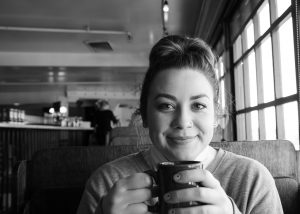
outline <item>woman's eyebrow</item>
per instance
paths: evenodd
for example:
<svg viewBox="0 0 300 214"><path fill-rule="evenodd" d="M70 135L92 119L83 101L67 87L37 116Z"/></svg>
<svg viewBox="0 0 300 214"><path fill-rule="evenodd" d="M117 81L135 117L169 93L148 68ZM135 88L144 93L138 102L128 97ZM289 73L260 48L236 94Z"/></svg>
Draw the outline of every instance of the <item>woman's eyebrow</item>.
<svg viewBox="0 0 300 214"><path fill-rule="evenodd" d="M206 98L210 99L209 96L208 96L205 94L200 94L198 95L193 96L189 99L191 100L195 100L201 98Z"/></svg>
<svg viewBox="0 0 300 214"><path fill-rule="evenodd" d="M159 93L161 94L157 94L154 99L156 100L160 98L165 98L170 99L175 101L176 99L176 97L172 95L163 93Z"/></svg>
<svg viewBox="0 0 300 214"><path fill-rule="evenodd" d="M161 93L159 94L157 94L154 99L156 100L160 98L165 98L170 99L175 101L177 100L175 96L169 94ZM198 94L200 95L195 95L190 98L190 100L194 100L202 98L206 98L209 99L209 97L205 94Z"/></svg>

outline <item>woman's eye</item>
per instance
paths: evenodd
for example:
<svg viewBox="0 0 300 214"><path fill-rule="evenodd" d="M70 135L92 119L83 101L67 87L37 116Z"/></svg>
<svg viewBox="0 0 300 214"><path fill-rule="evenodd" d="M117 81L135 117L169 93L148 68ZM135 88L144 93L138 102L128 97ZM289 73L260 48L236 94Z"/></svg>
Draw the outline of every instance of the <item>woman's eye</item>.
<svg viewBox="0 0 300 214"><path fill-rule="evenodd" d="M201 110L206 108L207 106L201 103L196 103L192 104L192 109L197 110Z"/></svg>
<svg viewBox="0 0 300 214"><path fill-rule="evenodd" d="M163 103L158 105L158 109L162 111L171 111L175 109L175 107L171 104L167 103Z"/></svg>

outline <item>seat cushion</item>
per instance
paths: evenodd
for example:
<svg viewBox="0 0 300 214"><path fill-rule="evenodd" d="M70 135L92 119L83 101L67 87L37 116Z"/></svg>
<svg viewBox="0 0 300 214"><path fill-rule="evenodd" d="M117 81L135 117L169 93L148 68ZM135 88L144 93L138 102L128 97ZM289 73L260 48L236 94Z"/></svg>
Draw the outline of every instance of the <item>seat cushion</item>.
<svg viewBox="0 0 300 214"><path fill-rule="evenodd" d="M275 181L279 194L282 203L283 209L285 214L296 214L300 213L299 210L299 206L297 202L298 200L299 202L299 187L297 182L294 178L284 177L275 177Z"/></svg>
<svg viewBox="0 0 300 214"><path fill-rule="evenodd" d="M260 141L243 141L237 142L239 141L229 142L212 142L211 145L215 147L220 147L225 150L230 151L237 154L252 158L258 161L264 165L271 173L273 177L286 177L297 178L297 163L296 152L294 147L291 142L284 140L262 140Z"/></svg>
<svg viewBox="0 0 300 214"><path fill-rule="evenodd" d="M79 147L64 147L41 150L35 153L28 165L29 195L41 189L67 187L71 187L84 186L86 181L92 172L105 163L125 155L143 150L149 147L151 145L142 145L137 147L136 145L123 145L119 146L109 146L103 147L99 146Z"/></svg>

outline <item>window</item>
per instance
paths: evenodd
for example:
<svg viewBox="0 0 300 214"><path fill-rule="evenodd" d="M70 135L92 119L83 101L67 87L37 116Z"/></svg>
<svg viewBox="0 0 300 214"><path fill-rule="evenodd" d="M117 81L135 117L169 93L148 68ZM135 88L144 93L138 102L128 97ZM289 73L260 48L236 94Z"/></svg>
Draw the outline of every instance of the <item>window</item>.
<svg viewBox="0 0 300 214"><path fill-rule="evenodd" d="M278 31L279 45L279 50L280 58L279 56L280 65L280 69L281 75L280 73L281 79L282 92L281 96L288 96L296 93L297 92L296 87L296 79L295 62L294 45L293 41L294 41L293 35L292 18L290 17L279 27Z"/></svg>
<svg viewBox="0 0 300 214"><path fill-rule="evenodd" d="M270 17L269 6L268 2L264 2L260 9L258 11L258 17L259 33L258 31L259 35L260 36L266 32L269 29L270 25Z"/></svg>
<svg viewBox="0 0 300 214"><path fill-rule="evenodd" d="M281 16L288 8L291 5L291 1L289 0L276 0L275 3L276 3L276 7L277 17Z"/></svg>
<svg viewBox="0 0 300 214"><path fill-rule="evenodd" d="M284 134L283 138L286 139L288 139L294 143L295 142L299 142L299 136L298 132L299 128L298 113L298 105L296 101L292 102L290 102L283 105L284 119Z"/></svg>
<svg viewBox="0 0 300 214"><path fill-rule="evenodd" d="M261 63L262 84L263 90L262 88L263 96L263 103L268 102L274 100L275 95L274 94L274 77L272 53L272 50L271 39L269 35L262 43L259 48L261 49Z"/></svg>
<svg viewBox="0 0 300 214"><path fill-rule="evenodd" d="M245 71L245 88L250 90L247 90L247 94L245 95L247 100L246 106L249 107L256 106L257 104L257 86L256 71L256 67L255 54L253 51L246 57L244 65Z"/></svg>
<svg viewBox="0 0 300 214"><path fill-rule="evenodd" d="M263 109L264 117L264 122L265 136L261 139L272 140L276 139L276 121L275 108L276 107L273 106Z"/></svg>
<svg viewBox="0 0 300 214"><path fill-rule="evenodd" d="M244 34L246 35L243 35L244 40L241 41L244 41L243 48L243 52L244 52L251 47L254 43L254 31L252 19L250 22L249 20L248 26L247 24Z"/></svg>
<svg viewBox="0 0 300 214"><path fill-rule="evenodd" d="M235 42L234 45L234 52L233 50L234 59L235 61L241 57L242 53L242 43L241 36L238 36L238 37Z"/></svg>
<svg viewBox="0 0 300 214"><path fill-rule="evenodd" d="M226 106L226 97L225 86L224 82L225 76L224 68L223 57L220 57L218 61L218 63L216 71L217 79L218 77L220 87L219 92L219 102L221 107L221 111L225 110Z"/></svg>
<svg viewBox="0 0 300 214"><path fill-rule="evenodd" d="M235 99L236 109L239 110L240 110L244 108L244 92L243 71L243 64L241 63L235 68L234 73L235 87L235 91L236 101Z"/></svg>
<svg viewBox="0 0 300 214"><path fill-rule="evenodd" d="M255 10L248 17L238 16L244 23L241 23L235 20L232 25L237 33L232 39L234 82L235 95L236 125L237 140L255 140L264 139L271 140L280 138L290 140L294 145L297 150L299 150L299 128L297 91L295 53L295 46L292 7L291 0L265 0L256 7L250 4L248 6Z"/></svg>
<svg viewBox="0 0 300 214"><path fill-rule="evenodd" d="M249 120L247 124L247 140L259 140L259 133L258 116L258 111L251 111L251 112L246 114L247 118L247 120Z"/></svg>
<svg viewBox="0 0 300 214"><path fill-rule="evenodd" d="M220 88L219 95L219 100L220 108L218 112L218 124L222 131L220 135L222 141L223 140L226 138L224 130L226 129L228 122L228 117L229 117L228 113L227 100L231 100L231 97L228 98L229 93L226 93L225 83L226 79L226 75L227 76L230 74L226 72L223 61L224 57L223 56L219 58L216 71L217 73L217 77L219 81Z"/></svg>
<svg viewBox="0 0 300 214"><path fill-rule="evenodd" d="M246 132L245 128L246 130L245 123L245 115L243 114L238 114L236 118L238 119L236 120L237 126L237 140L245 140L246 138Z"/></svg>

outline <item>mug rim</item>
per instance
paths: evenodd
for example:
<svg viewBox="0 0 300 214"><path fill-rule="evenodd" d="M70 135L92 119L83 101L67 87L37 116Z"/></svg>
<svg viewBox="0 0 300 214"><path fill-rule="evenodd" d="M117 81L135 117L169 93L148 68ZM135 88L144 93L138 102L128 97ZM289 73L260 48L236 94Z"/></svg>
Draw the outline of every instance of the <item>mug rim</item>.
<svg viewBox="0 0 300 214"><path fill-rule="evenodd" d="M202 162L200 161L165 161L158 164L161 166L167 167L170 166L182 166L197 165L199 164L202 165Z"/></svg>

